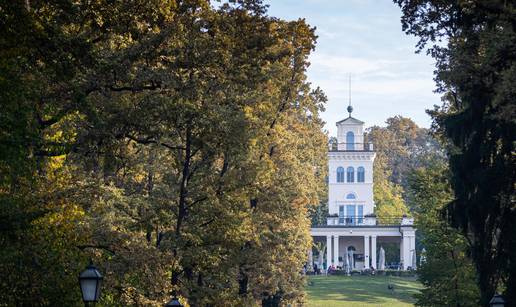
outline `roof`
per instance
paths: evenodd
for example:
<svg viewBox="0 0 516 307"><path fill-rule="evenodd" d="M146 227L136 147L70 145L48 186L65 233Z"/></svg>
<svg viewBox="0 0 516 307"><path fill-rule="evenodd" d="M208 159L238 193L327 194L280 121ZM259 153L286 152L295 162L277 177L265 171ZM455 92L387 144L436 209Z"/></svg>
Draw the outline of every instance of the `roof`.
<svg viewBox="0 0 516 307"><path fill-rule="evenodd" d="M337 125L344 124L354 124L361 125L365 123L357 119L350 116L350 117L347 118L343 120L339 121L336 123Z"/></svg>

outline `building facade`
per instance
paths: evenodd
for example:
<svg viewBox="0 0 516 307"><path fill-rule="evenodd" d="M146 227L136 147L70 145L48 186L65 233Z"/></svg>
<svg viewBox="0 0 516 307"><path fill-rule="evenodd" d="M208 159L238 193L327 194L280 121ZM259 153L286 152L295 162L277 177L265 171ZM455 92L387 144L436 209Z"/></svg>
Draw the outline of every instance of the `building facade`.
<svg viewBox="0 0 516 307"><path fill-rule="evenodd" d="M366 268L378 269L379 253L379 248L384 244L400 246L399 261L399 268L405 270L416 267L415 232L412 218L404 217L396 217L390 220L378 220L374 214L373 183L373 165L376 154L372 144L367 143L364 139L364 122L351 117L352 108L348 107L349 117L336 123L337 127L337 144L332 145L328 153L329 172L328 181L329 188L327 224L311 227L311 234L315 242L320 242L326 246L324 254L318 255L317 260L313 256L313 251L308 252L309 265L318 264L319 268L326 268L331 265L345 269L358 270Z"/></svg>

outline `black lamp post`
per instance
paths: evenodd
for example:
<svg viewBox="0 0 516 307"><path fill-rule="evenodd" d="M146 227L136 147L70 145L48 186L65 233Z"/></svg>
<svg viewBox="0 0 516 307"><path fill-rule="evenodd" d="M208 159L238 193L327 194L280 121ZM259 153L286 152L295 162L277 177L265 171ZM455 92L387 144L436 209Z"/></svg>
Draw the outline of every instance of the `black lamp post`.
<svg viewBox="0 0 516 307"><path fill-rule="evenodd" d="M183 307L185 306L181 304L178 299L174 290L172 293L172 299L164 306L167 307Z"/></svg>
<svg viewBox="0 0 516 307"><path fill-rule="evenodd" d="M491 300L490 299L489 306L494 307L503 307L505 306L505 302L503 298L500 294L495 294Z"/></svg>
<svg viewBox="0 0 516 307"><path fill-rule="evenodd" d="M93 264L91 260L90 263L85 270L80 273L79 277L79 281L82 294L82 298L86 307L90 303L94 303L98 301L100 297L101 282L103 278L101 274Z"/></svg>

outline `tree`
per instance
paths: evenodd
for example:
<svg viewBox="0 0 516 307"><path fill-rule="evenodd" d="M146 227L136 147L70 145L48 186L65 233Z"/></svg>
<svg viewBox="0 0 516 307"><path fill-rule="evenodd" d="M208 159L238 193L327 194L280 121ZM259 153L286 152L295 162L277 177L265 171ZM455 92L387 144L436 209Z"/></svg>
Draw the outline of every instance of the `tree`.
<svg viewBox="0 0 516 307"><path fill-rule="evenodd" d="M377 154L374 164L374 198L376 207L375 212L379 223L384 224L400 223L403 215L410 215L418 211L418 203L409 201L411 196L408 181L408 177L415 169L432 165L434 161L443 161L445 157L439 145L428 129L418 127L411 119L400 116L394 116L386 120L386 127L373 126L367 130L367 140L373 143ZM394 261L399 255L399 246L395 244L384 244L387 260ZM419 249L420 241L420 232L416 232L416 243Z"/></svg>
<svg viewBox="0 0 516 307"><path fill-rule="evenodd" d="M444 160L445 156L443 151L428 129L418 127L411 119L400 116L395 116L387 119L385 127L374 126L368 129L367 133L367 137L374 145L377 153L376 164L377 168L383 165L382 167L388 169L388 180L394 184L400 186L402 190L401 192L404 200L408 199L407 195L408 187L408 175L416 168L429 166L436 159ZM410 208L413 210L418 208Z"/></svg>
<svg viewBox="0 0 516 307"><path fill-rule="evenodd" d="M475 268L468 256L468 241L459 231L451 227L441 213L444 206L453 199L453 192L451 188L449 171L443 161L435 161L434 165L424 168L415 169L408 179L411 198L410 202L417 203L419 209L415 216L416 227L420 233L421 243L426 251L425 257L426 261L418 267L418 278L424 287L417 296L416 306L477 306L480 297L478 287L475 282Z"/></svg>
<svg viewBox="0 0 516 307"><path fill-rule="evenodd" d="M514 236L516 221L514 190L516 174L514 151L516 124L514 103L516 72L514 45L516 41L515 24L515 3L510 1L485 0L472 2L464 1L426 1L396 0L403 13L401 22L405 32L419 37L417 47L419 51L428 46L428 53L436 59L436 80L439 92L443 93L443 106L430 112L434 120L433 128L449 141L451 181L455 196L446 208L453 226L462 230L470 242L471 256L476 266L482 305L486 305L496 291L503 291L509 306L516 303L516 240Z"/></svg>
<svg viewBox="0 0 516 307"><path fill-rule="evenodd" d="M400 223L403 215L409 214L409 211L402 197L402 189L400 186L393 183L388 179L388 172L384 165L383 166L380 159L377 163L375 160L373 196L375 204L375 213L380 224L385 224Z"/></svg>
<svg viewBox="0 0 516 307"><path fill-rule="evenodd" d="M324 225L327 223L328 209L328 175L327 160L327 156L324 156L323 160L318 163L318 167L317 171L318 177L324 179L323 185L325 189L319 190L319 196L318 196L320 203L314 206L309 209L309 213L311 221L311 226ZM337 137L330 137L328 140L328 147L336 150ZM323 99L326 100L326 98Z"/></svg>
<svg viewBox="0 0 516 307"><path fill-rule="evenodd" d="M318 202L323 190L326 140L319 115L326 98L319 89L312 89L306 79L307 59L315 44L314 31L303 20L288 22L267 16L261 1L240 1L223 4L215 8L207 1L155 1L113 2L99 1L76 2L58 1L1 3L0 12L7 27L2 28L2 68L15 79L0 78L0 86L9 90L1 94L10 104L2 118L8 118L0 136L10 150L0 165L7 175L17 174L17 168L28 170L23 175L2 177L2 206L9 207L7 230L2 232L2 240L9 248L1 250L2 259L11 260L23 254L28 266L3 265L0 272L11 277L18 292L2 291L2 300L11 304L26 304L23 299L37 299L33 305L72 305L80 303L78 292L69 292L62 298L59 291L68 287L77 290L75 276L84 266L87 256L92 257L105 274L102 304L162 305L173 288L192 305L208 305L220 301L235 305L251 305L303 301L303 277L299 274L310 246L308 209ZM55 272L66 272L66 279L29 262L36 258L25 249L17 250L19 246L41 246L49 251L40 256L46 265L57 259ZM53 294L39 284L24 281L23 276L51 274ZM18 245L15 233L28 240Z"/></svg>

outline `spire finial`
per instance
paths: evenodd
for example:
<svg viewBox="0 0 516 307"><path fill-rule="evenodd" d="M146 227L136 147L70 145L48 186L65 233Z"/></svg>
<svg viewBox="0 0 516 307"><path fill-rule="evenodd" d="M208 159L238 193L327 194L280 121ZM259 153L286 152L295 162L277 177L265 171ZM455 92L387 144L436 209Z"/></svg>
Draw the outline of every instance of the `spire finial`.
<svg viewBox="0 0 516 307"><path fill-rule="evenodd" d="M349 89L348 87L349 91L349 107L348 105L347 110L349 113L349 117L351 117L351 114L353 110L353 108L351 104L351 74L349 74Z"/></svg>

